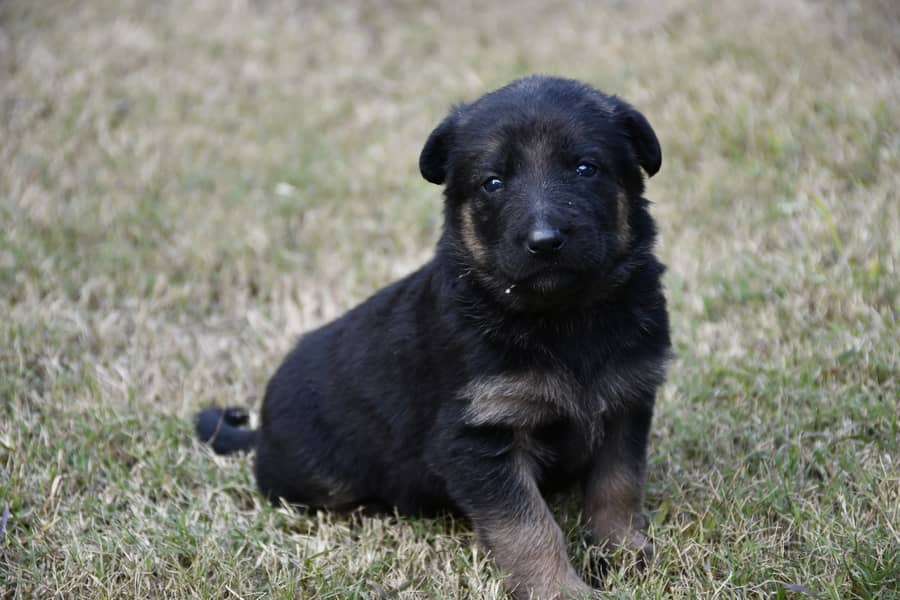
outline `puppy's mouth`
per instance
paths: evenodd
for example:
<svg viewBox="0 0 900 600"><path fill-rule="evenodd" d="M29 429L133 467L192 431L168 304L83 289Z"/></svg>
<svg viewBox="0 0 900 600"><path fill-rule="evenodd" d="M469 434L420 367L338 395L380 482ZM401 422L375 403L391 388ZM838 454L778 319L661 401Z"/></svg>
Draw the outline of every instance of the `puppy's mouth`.
<svg viewBox="0 0 900 600"><path fill-rule="evenodd" d="M528 293L540 296L548 296L567 291L577 287L579 282L579 273L573 270L561 269L545 269L515 280L503 291L507 294Z"/></svg>

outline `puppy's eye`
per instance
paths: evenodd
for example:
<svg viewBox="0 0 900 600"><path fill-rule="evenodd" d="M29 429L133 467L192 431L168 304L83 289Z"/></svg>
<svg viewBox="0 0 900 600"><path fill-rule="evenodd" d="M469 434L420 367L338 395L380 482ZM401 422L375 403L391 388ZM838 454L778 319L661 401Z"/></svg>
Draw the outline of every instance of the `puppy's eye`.
<svg viewBox="0 0 900 600"><path fill-rule="evenodd" d="M576 168L576 172L579 176L584 177L590 177L596 174L598 168L594 165L589 163L584 162L579 164Z"/></svg>
<svg viewBox="0 0 900 600"><path fill-rule="evenodd" d="M482 185L483 189L489 193L495 192L502 188L504 184L502 179L492 176L485 180Z"/></svg>

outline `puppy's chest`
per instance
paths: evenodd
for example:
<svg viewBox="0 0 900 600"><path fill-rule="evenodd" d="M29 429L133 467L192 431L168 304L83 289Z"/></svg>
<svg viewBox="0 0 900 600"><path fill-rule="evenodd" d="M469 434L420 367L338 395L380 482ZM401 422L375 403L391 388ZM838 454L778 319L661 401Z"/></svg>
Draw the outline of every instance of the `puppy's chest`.
<svg viewBox="0 0 900 600"><path fill-rule="evenodd" d="M489 375L475 377L459 391L458 397L465 402L464 419L469 426L498 426L529 430L562 420L589 426L600 421L604 413L624 405L642 394L654 392L663 377L661 366L642 362L636 363L611 363L599 368L583 381L564 370L537 370Z"/></svg>
<svg viewBox="0 0 900 600"><path fill-rule="evenodd" d="M503 452L515 457L521 466L531 472L543 486L549 474L559 475L578 471L590 455L595 444L601 436L603 415L608 408L603 398L592 394L590 388L565 372L531 372L478 377L463 389L460 395L465 402L464 422L471 427L499 428L509 438Z"/></svg>
<svg viewBox="0 0 900 600"><path fill-rule="evenodd" d="M467 424L473 426L499 426L520 429L530 429L561 419L573 419L580 422L598 416L591 413L603 412L603 402L590 398L588 388L566 373L551 371L528 372L481 376L474 379L460 391L459 397L466 402L464 417Z"/></svg>

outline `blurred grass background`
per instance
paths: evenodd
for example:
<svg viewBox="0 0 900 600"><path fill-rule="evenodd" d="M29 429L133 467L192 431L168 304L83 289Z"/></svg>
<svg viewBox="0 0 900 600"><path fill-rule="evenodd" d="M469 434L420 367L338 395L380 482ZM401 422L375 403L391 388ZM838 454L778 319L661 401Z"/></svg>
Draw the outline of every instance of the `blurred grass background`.
<svg viewBox="0 0 900 600"><path fill-rule="evenodd" d="M708 2L698 0L498 3L232 1L0 0L0 505L12 513L0 543L0 597L107 597L500 598L501 580L463 522L316 514L307 516L265 506L254 490L249 459L216 458L192 441L190 416L206 404L257 406L266 380L299 333L339 314L429 257L440 227L441 191L418 177L416 157L427 135L451 106L533 71L571 76L623 96L646 114L663 142L663 169L647 186L659 224L677 355L661 397L653 436L647 501L660 554L651 572L636 577L614 568L603 580L611 598L737 597L897 598L900 584L900 469L898 465L898 261L900 257L900 8L891 0ZM577 564L587 564L575 509L557 506Z"/></svg>

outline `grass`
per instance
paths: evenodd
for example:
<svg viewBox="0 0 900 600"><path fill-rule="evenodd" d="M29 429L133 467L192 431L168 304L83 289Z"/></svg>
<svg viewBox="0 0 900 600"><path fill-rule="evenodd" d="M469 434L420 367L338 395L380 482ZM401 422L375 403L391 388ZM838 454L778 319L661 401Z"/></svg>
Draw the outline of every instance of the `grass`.
<svg viewBox="0 0 900 600"><path fill-rule="evenodd" d="M659 223L677 357L660 397L652 442L647 501L659 550L653 569L639 577L615 567L602 581L610 598L900 598L900 450L898 446L900 245L900 11L889 1L799 3L673 0L665 3L463 3L446 10L412 0L379 3L56 1L2 0L0 8L0 505L11 511L0 545L0 597L98 597L503 598L498 574L464 522L327 514L301 515L265 505L255 491L248 458L217 458L192 440L190 416L210 403L257 407L265 381L298 334L335 316L428 257L440 227L440 192L417 175L420 144L453 102L472 98L523 73L548 72L581 78L633 101L652 121L663 144L663 169L647 188ZM576 509L564 500L556 508L577 564L588 564Z"/></svg>

